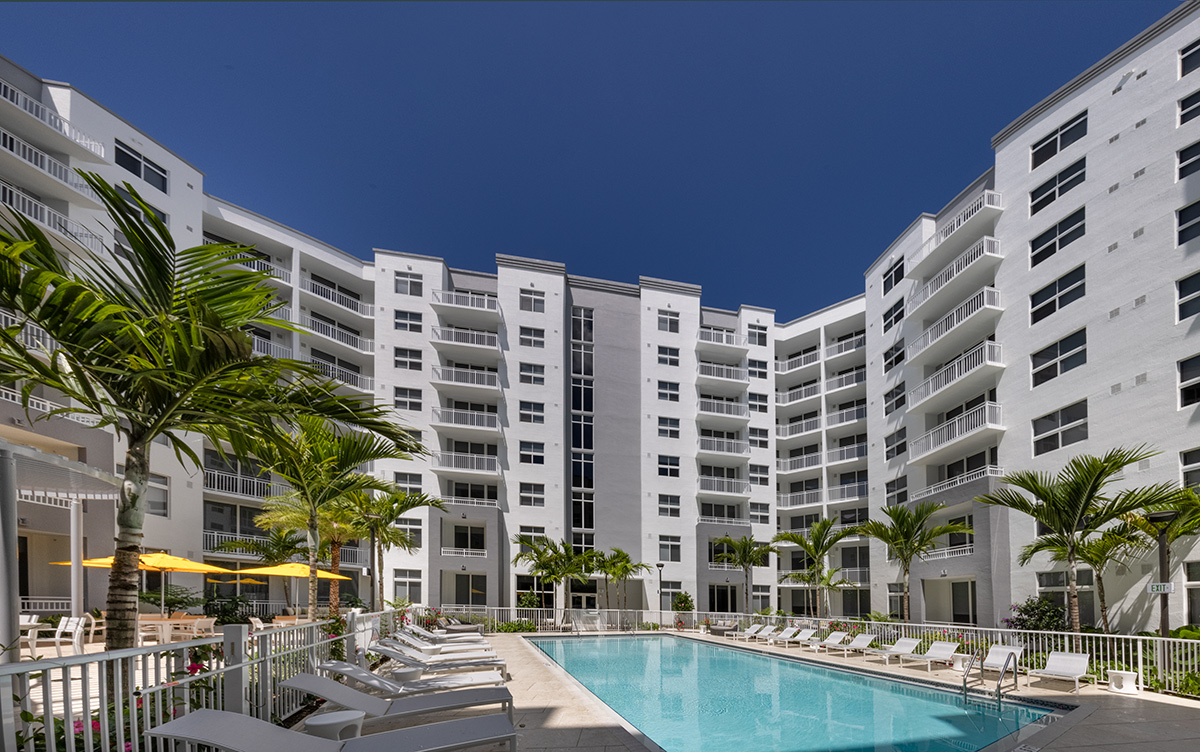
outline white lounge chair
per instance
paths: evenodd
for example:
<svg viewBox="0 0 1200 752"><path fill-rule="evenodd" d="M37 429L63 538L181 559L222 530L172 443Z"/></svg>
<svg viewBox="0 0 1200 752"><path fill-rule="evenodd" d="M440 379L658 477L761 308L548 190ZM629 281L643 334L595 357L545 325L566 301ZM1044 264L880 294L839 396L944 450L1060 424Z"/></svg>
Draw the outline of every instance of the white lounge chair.
<svg viewBox="0 0 1200 752"><path fill-rule="evenodd" d="M404 627L405 630L429 642L436 644L487 643L482 635L477 633L449 635L439 635L425 629L415 624L409 624Z"/></svg>
<svg viewBox="0 0 1200 752"><path fill-rule="evenodd" d="M418 659L429 663L448 662L457 662L469 660L493 658L497 657L495 651L490 649L484 650L460 651L432 654L421 651L402 641L385 638L373 644L390 647L410 655Z"/></svg>
<svg viewBox="0 0 1200 752"><path fill-rule="evenodd" d="M1033 669L1028 672L1029 677L1039 676L1074 681L1074 693L1079 694L1079 679L1088 676L1087 672L1091 654L1054 651L1049 654L1045 668L1041 669Z"/></svg>
<svg viewBox="0 0 1200 752"><path fill-rule="evenodd" d="M503 673L506 669L506 660L499 657L484 658L460 661L446 661L432 662L426 660L419 654L403 650L401 646L391 646L377 643L368 648L368 652L373 652L388 658L403 665L413 668L419 668L428 673L446 673L477 670L500 669Z"/></svg>
<svg viewBox="0 0 1200 752"><path fill-rule="evenodd" d="M475 643L465 644L434 644L420 638L411 633L400 630L390 640L404 643L412 648L431 655L447 655L456 653L479 652L485 650L490 650L490 646L481 646Z"/></svg>
<svg viewBox="0 0 1200 752"><path fill-rule="evenodd" d="M978 665L981 682L983 678L983 671L988 670L998 672L1004 669L1006 662L1012 654L1011 662L1014 672L1014 686L1019 688L1019 661L1023 653L1024 647L1007 646L994 644L989 647L988 653ZM1003 680L1002 675L998 681Z"/></svg>
<svg viewBox="0 0 1200 752"><path fill-rule="evenodd" d="M848 633L844 631L835 631L828 634L824 640L811 639L805 644L816 652L820 652L822 648L827 648L839 646Z"/></svg>
<svg viewBox="0 0 1200 752"><path fill-rule="evenodd" d="M900 656L900 663L902 667L905 659L916 661L923 661L927 663L927 671L931 671L932 662L950 663L959 646L958 642L940 641L934 641L924 654L909 653Z"/></svg>
<svg viewBox="0 0 1200 752"><path fill-rule="evenodd" d="M878 649L870 649L863 651L867 655L873 655L885 657L885 664L890 665L890 657L895 656L900 656L912 653L920 643L920 638L899 638L893 645Z"/></svg>
<svg viewBox="0 0 1200 752"><path fill-rule="evenodd" d="M769 640L769 644L781 645L786 648L790 644L806 644L810 641L817 630L815 629L803 629L788 637L779 635Z"/></svg>
<svg viewBox="0 0 1200 752"><path fill-rule="evenodd" d="M500 704L511 722L513 697L507 687L492 687L469 689L411 697L391 699L361 692L329 678L304 673L293 677L281 683L282 687L304 692L321 698L347 709L363 711L368 717L386 717L391 719L431 712L454 710L485 705Z"/></svg>
<svg viewBox="0 0 1200 752"><path fill-rule="evenodd" d="M748 640L752 639L756 641L762 639L767 639L779 632L779 627L771 626L763 629L756 634L751 636Z"/></svg>
<svg viewBox="0 0 1200 752"><path fill-rule="evenodd" d="M775 640L787 640L794 636L799 630L799 628L793 627L788 627L777 633L766 638L762 638L760 633L759 638L764 639L770 644L774 644Z"/></svg>
<svg viewBox="0 0 1200 752"><path fill-rule="evenodd" d="M516 734L512 724L505 715L499 714L462 718L352 738L343 741L320 738L282 728L250 716L232 712L201 709L144 731L147 737L179 742L187 742L235 752L260 752L264 750L287 750L291 752L443 752L508 741L510 752L516 752Z"/></svg>
<svg viewBox="0 0 1200 752"><path fill-rule="evenodd" d="M395 681L378 675L354 665L340 661L327 661L317 665L318 669L345 676L367 687L398 697L424 693L504 684L504 677L497 671L447 675L403 682Z"/></svg>
<svg viewBox="0 0 1200 752"><path fill-rule="evenodd" d="M828 649L839 649L843 651L843 657L847 657L851 650L858 652L869 649L871 644L878 636L874 634L860 633L854 637L851 642L843 645L828 646Z"/></svg>
<svg viewBox="0 0 1200 752"><path fill-rule="evenodd" d="M738 632L730 632L725 635L727 637L737 639L748 639L759 633L765 626L761 624L753 624L745 630Z"/></svg>

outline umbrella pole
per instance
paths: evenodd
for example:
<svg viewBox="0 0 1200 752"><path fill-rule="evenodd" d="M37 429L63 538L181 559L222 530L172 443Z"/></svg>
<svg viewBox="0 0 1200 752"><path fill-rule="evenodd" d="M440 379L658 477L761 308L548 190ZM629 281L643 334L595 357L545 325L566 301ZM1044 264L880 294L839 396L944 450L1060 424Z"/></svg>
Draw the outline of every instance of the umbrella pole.
<svg viewBox="0 0 1200 752"><path fill-rule="evenodd" d="M165 615L165 596L167 575L167 571L160 571L160 615Z"/></svg>

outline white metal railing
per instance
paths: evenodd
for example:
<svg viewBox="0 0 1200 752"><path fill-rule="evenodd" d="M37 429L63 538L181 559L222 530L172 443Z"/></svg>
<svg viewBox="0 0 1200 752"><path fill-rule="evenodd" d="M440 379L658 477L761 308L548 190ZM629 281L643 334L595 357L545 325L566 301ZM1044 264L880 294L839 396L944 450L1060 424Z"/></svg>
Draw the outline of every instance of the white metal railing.
<svg viewBox="0 0 1200 752"><path fill-rule="evenodd" d="M998 309L1002 307L1000 291L992 287L984 287L978 291L952 311L929 327L907 348L909 361L913 359L932 344L951 332L974 314L986 307Z"/></svg>
<svg viewBox="0 0 1200 752"><path fill-rule="evenodd" d="M69 614L72 607L72 600L69 596L65 597L32 595L20 597L20 611L29 613L60 614Z"/></svg>
<svg viewBox="0 0 1200 752"><path fill-rule="evenodd" d="M283 268L256 256L248 256L239 260L239 264L255 271L265 272L276 278L286 283L290 283L291 277L291 271ZM205 238L208 243L211 239Z"/></svg>
<svg viewBox="0 0 1200 752"><path fill-rule="evenodd" d="M74 241L91 251L98 254L103 251L103 243L100 237L86 229L83 225L31 198L4 181L0 181L0 204L5 204L34 222Z"/></svg>
<svg viewBox="0 0 1200 752"><path fill-rule="evenodd" d="M66 408L66 406L43 398L30 395L27 408L32 412L48 413ZM92 427L98 425L100 421L96 416L83 413L66 413L57 413L57 417L72 421L88 427ZM18 405L22 405L22 399L19 391L6 387L0 387L0 400Z"/></svg>
<svg viewBox="0 0 1200 752"><path fill-rule="evenodd" d="M836 575L854 584L867 584L870 580L870 569L865 567L859 568L843 568Z"/></svg>
<svg viewBox="0 0 1200 752"><path fill-rule="evenodd" d="M291 348L257 336L252 336L253 352L262 355L278 358L290 359L292 355Z"/></svg>
<svg viewBox="0 0 1200 752"><path fill-rule="evenodd" d="M341 546L339 550L339 560L341 564L352 566L364 566L369 565L369 550L354 546Z"/></svg>
<svg viewBox="0 0 1200 752"><path fill-rule="evenodd" d="M697 522L707 524L720 524L738 526L751 526L750 519L741 518L701 516Z"/></svg>
<svg viewBox="0 0 1200 752"><path fill-rule="evenodd" d="M452 496L440 497L444 503L453 505L487 507L498 507L498 500L494 499L488 499Z"/></svg>
<svg viewBox="0 0 1200 752"><path fill-rule="evenodd" d="M437 468L452 469L494 473L498 472L498 457L490 455L447 452L434 452L432 458Z"/></svg>
<svg viewBox="0 0 1200 752"><path fill-rule="evenodd" d="M865 335L861 335L856 337L835 343L826 347L826 357L832 357L857 350L865 347L866 342Z"/></svg>
<svg viewBox="0 0 1200 752"><path fill-rule="evenodd" d="M745 403L706 399L701 399L699 402L699 412L733 416L738 417L749 417L749 407Z"/></svg>
<svg viewBox="0 0 1200 752"><path fill-rule="evenodd" d="M789 472L801 469L813 467L820 465L822 460L822 456L818 451L814 453L791 457L777 459L777 470L780 472Z"/></svg>
<svg viewBox="0 0 1200 752"><path fill-rule="evenodd" d="M825 387L827 392L843 388L865 382L866 378L866 372L865 368L861 368L854 371L836 376L826 380Z"/></svg>
<svg viewBox="0 0 1200 752"><path fill-rule="evenodd" d="M821 419L819 417L809 419L785 424L777 424L776 429L777 438L786 438L819 430L821 426Z"/></svg>
<svg viewBox="0 0 1200 752"><path fill-rule="evenodd" d="M748 347L748 337L729 330L714 329L701 327L698 331L698 342L710 343L735 347Z"/></svg>
<svg viewBox="0 0 1200 752"><path fill-rule="evenodd" d="M748 375L747 369L722 364L700 361L698 365L698 374L701 376L741 381L748 381Z"/></svg>
<svg viewBox="0 0 1200 752"><path fill-rule="evenodd" d="M867 498L869 491L868 484L864 482L833 486L830 486L828 490L828 497L829 501L838 501Z"/></svg>
<svg viewBox="0 0 1200 752"><path fill-rule="evenodd" d="M810 571L809 569L802 569L798 570L792 569L787 570L777 570L778 583L784 586L803 586L808 587L807 583L803 583L789 578L794 577L799 578L807 576Z"/></svg>
<svg viewBox="0 0 1200 752"><path fill-rule="evenodd" d="M925 554L924 559L927 561L961 557L974 554L974 549L973 544L935 549Z"/></svg>
<svg viewBox="0 0 1200 752"><path fill-rule="evenodd" d="M962 474L941 482L931 485L924 489L915 492L910 495L910 501L916 501L933 496L986 477L994 477L999 478L1005 476L1005 470L998 466L986 466Z"/></svg>
<svg viewBox="0 0 1200 752"><path fill-rule="evenodd" d="M484 347L495 349L499 347L497 334L492 332L452 327L431 327L431 333L435 341Z"/></svg>
<svg viewBox="0 0 1200 752"><path fill-rule="evenodd" d="M105 147L102 142L90 136L40 102L35 100L16 87L4 80L0 80L0 96L39 121L101 158L105 157Z"/></svg>
<svg viewBox="0 0 1200 752"><path fill-rule="evenodd" d="M442 547L441 552L441 556L453 557L486 558L487 554L486 549L464 548Z"/></svg>
<svg viewBox="0 0 1200 752"><path fill-rule="evenodd" d="M831 427L861 420L866 419L866 406L860 406L840 411L832 414L827 417L827 425Z"/></svg>
<svg viewBox="0 0 1200 752"><path fill-rule="evenodd" d="M910 443L910 458L915 459L937 449L989 426L1002 427L1002 412L1000 403L986 402L938 426Z"/></svg>
<svg viewBox="0 0 1200 752"><path fill-rule="evenodd" d="M935 232L934 236L927 240L914 256L911 268L915 267L925 258L931 254L946 240L968 221L985 208L993 208L1002 209L1002 197L1000 193L989 190L985 190L941 228Z"/></svg>
<svg viewBox="0 0 1200 752"><path fill-rule="evenodd" d="M866 442L837 448L827 451L827 462L831 463L847 461L865 457L867 453L867 444Z"/></svg>
<svg viewBox="0 0 1200 752"><path fill-rule="evenodd" d="M301 289L335 304L341 307L366 317L372 316L374 312L373 305L369 304L309 278L301 278Z"/></svg>
<svg viewBox="0 0 1200 752"><path fill-rule="evenodd" d="M783 494L777 494L777 509L785 509L805 506L822 503L822 489L807 490L809 491L794 492Z"/></svg>
<svg viewBox="0 0 1200 752"><path fill-rule="evenodd" d="M725 562L708 562L708 569L711 571L740 571L741 568L733 564Z"/></svg>
<svg viewBox="0 0 1200 752"><path fill-rule="evenodd" d="M700 451L745 455L750 453L750 448L748 442L744 441L709 437L701 437L697 440Z"/></svg>
<svg viewBox="0 0 1200 752"><path fill-rule="evenodd" d="M1003 259L999 241L989 236L983 238L929 279L927 283L912 293L906 302L907 312L912 312L951 281L977 261L985 257L992 257L996 259Z"/></svg>
<svg viewBox="0 0 1200 752"><path fill-rule="evenodd" d="M820 350L813 350L813 351L794 356L783 361L775 360L775 367L776 373L786 373L801 367L809 365L816 362L820 359Z"/></svg>
<svg viewBox="0 0 1200 752"><path fill-rule="evenodd" d="M41 327L29 322L25 322L19 336L23 344L28 348L49 351L54 350L58 346L56 341ZM0 326L7 328L15 326L21 323L21 319L9 311L0 309Z"/></svg>
<svg viewBox="0 0 1200 752"><path fill-rule="evenodd" d="M238 541L243 541L265 543L269 541L267 537L258 535L242 534L203 530L203 550L208 553L220 550L221 544ZM232 554L253 555L248 552L231 551Z"/></svg>
<svg viewBox="0 0 1200 752"><path fill-rule="evenodd" d="M724 478L701 476L698 479L698 489L703 492L711 492L744 495L750 494L750 484L748 480L732 478Z"/></svg>
<svg viewBox="0 0 1200 752"><path fill-rule="evenodd" d="M204 489L229 494L257 498L264 498L283 495L289 491L290 487L286 484L272 481L269 477L258 477L243 475L205 468L204 473Z"/></svg>
<svg viewBox="0 0 1200 752"><path fill-rule="evenodd" d="M437 423L468 427L488 429L499 429L499 419L496 413L445 408L434 406L433 411L433 422Z"/></svg>
<svg viewBox="0 0 1200 752"><path fill-rule="evenodd" d="M986 341L952 361L909 392L909 406L915 406L985 365L1003 366L1002 346L997 342Z"/></svg>
<svg viewBox="0 0 1200 752"><path fill-rule="evenodd" d="M785 405L797 401L810 398L821 393L821 385L818 381L814 383L800 386L784 392L776 392L776 401L777 405Z"/></svg>
<svg viewBox="0 0 1200 752"><path fill-rule="evenodd" d="M442 304L472 309L499 313L500 309L497 297L470 292L443 290L432 290L432 302Z"/></svg>
<svg viewBox="0 0 1200 752"><path fill-rule="evenodd" d="M431 380L437 381L495 389L499 388L498 372L434 365L431 368Z"/></svg>
<svg viewBox="0 0 1200 752"><path fill-rule="evenodd" d="M356 388L367 391L374 391L374 382L373 378L316 358L309 355L306 359L316 370L327 378L337 380Z"/></svg>
<svg viewBox="0 0 1200 752"><path fill-rule="evenodd" d="M64 163L52 157L45 152L4 129L0 127L0 148L11 153L18 158L77 192L98 203L100 199L90 186Z"/></svg>

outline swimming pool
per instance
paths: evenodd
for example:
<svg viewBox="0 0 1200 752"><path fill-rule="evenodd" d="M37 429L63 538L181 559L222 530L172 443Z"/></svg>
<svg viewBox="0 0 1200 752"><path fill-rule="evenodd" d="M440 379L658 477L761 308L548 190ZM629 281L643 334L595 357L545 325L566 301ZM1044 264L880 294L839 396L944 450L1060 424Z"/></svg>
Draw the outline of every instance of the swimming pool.
<svg viewBox="0 0 1200 752"><path fill-rule="evenodd" d="M964 752L980 749L1028 725L1048 722L1052 710L1006 702L998 712L994 702L965 699L958 693L739 650L705 642L665 635L567 638L528 638L531 642L630 724L667 752L805 752L827 751Z"/></svg>

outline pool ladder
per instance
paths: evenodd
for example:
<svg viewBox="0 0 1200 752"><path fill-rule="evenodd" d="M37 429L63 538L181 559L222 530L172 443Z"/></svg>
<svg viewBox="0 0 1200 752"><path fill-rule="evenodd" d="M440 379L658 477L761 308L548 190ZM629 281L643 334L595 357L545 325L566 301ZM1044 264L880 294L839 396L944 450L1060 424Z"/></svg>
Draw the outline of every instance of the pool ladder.
<svg viewBox="0 0 1200 752"><path fill-rule="evenodd" d="M967 698L968 691L968 687L967 687L969 674L975 663L977 658L979 658L982 650L981 647L974 650L963 674L962 689L964 700Z"/></svg>
<svg viewBox="0 0 1200 752"><path fill-rule="evenodd" d="M1005 675L1006 675L1010 662L1012 663L1012 671L1014 679L1014 691L1019 689L1018 666L1016 660L1016 654L1010 651L1006 657L998 679L996 691L996 699L998 706L1001 700L1001 691Z"/></svg>

